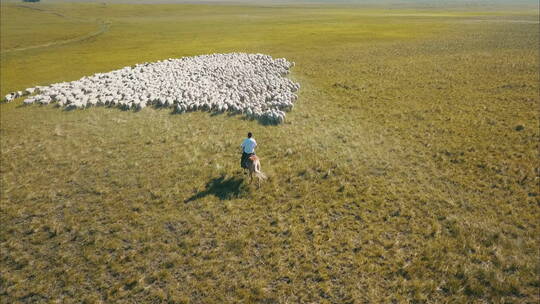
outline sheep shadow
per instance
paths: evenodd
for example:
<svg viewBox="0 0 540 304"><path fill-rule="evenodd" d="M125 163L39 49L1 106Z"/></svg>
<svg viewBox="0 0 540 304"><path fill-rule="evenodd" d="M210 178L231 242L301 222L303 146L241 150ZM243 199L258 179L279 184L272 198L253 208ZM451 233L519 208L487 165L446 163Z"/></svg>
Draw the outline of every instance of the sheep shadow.
<svg viewBox="0 0 540 304"><path fill-rule="evenodd" d="M274 120L270 120L266 118L255 118L249 117L244 115L244 116L240 118L241 120L246 121L254 121L263 126L276 126L280 125L280 123Z"/></svg>
<svg viewBox="0 0 540 304"><path fill-rule="evenodd" d="M174 110L169 113L172 115L181 115L196 112L207 112L209 117L225 116L228 118L236 117L240 117L241 120L246 121L255 121L259 124L265 126L277 126L281 124L277 121L268 119L269 118L256 118L250 117L243 113L237 112L228 111L206 110L192 110L180 112ZM159 109L160 107L154 108Z"/></svg>
<svg viewBox="0 0 540 304"><path fill-rule="evenodd" d="M244 179L237 177L227 177L224 175L219 176L221 177L214 178L209 181L206 185L204 190L197 193L192 196L183 202L188 203L210 195L212 195L222 200L228 200L240 197L243 191L242 186Z"/></svg>

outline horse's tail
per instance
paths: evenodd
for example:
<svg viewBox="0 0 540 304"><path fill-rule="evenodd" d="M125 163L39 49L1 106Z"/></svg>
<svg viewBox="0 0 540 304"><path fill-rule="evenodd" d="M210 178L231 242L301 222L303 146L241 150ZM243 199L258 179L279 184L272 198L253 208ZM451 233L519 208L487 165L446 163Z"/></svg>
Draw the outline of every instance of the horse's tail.
<svg viewBox="0 0 540 304"><path fill-rule="evenodd" d="M254 173L256 177L260 179L265 180L267 179L267 176L261 171L260 167L260 163L258 162L257 162L255 168Z"/></svg>
<svg viewBox="0 0 540 304"><path fill-rule="evenodd" d="M267 176L261 171L257 171L254 173L256 177L262 180L266 180L267 178Z"/></svg>

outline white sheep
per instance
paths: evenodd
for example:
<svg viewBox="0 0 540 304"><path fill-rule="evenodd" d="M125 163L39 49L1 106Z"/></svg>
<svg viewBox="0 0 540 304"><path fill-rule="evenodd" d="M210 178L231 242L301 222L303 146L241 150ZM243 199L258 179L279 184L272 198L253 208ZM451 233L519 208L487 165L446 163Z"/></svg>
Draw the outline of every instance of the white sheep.
<svg viewBox="0 0 540 304"><path fill-rule="evenodd" d="M29 103L41 102L42 103L57 102L59 106L73 108L101 105L116 106L126 109L134 108L140 110L149 105L156 105L166 107L174 107L174 111L179 113L196 110L213 111L228 111L236 113L243 113L250 118L261 119L281 124L285 118L283 110L290 111L297 99L296 92L301 86L284 77L294 65L283 58L275 59L267 55L258 54L230 53L228 54L215 54L180 58L140 64L133 67L127 67L107 73L99 73L70 82L59 83L44 87L28 88L24 93L31 94L37 93L34 99L27 99ZM5 100L12 100L23 92L6 95Z"/></svg>

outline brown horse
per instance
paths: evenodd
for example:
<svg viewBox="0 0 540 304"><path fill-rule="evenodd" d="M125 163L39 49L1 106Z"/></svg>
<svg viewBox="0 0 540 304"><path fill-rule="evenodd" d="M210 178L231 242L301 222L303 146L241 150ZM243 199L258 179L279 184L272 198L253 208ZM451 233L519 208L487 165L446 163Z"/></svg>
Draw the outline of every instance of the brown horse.
<svg viewBox="0 0 540 304"><path fill-rule="evenodd" d="M249 157L248 162L249 178L250 176L250 184L252 181L254 175L258 180L258 187L260 187L261 180L263 180L267 179L266 175L261 171L260 159L255 155L253 155Z"/></svg>

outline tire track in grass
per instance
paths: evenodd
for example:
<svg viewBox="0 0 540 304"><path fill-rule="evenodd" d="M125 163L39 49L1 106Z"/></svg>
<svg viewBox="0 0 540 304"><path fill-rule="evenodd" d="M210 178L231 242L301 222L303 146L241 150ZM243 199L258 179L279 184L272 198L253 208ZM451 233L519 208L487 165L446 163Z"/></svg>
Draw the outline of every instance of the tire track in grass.
<svg viewBox="0 0 540 304"><path fill-rule="evenodd" d="M0 53L4 54L22 51L31 50L50 47L64 45L72 43L81 42L101 35L109 30L111 25L111 21L100 21L99 26L99 30L85 35L73 38L62 40L58 40L32 46L2 50ZM71 19L81 21L85 21L87 20L74 18L72 17L68 17L58 12L37 8L27 6L23 5L19 5L18 7L25 8L42 12L47 13L53 14L62 18Z"/></svg>

